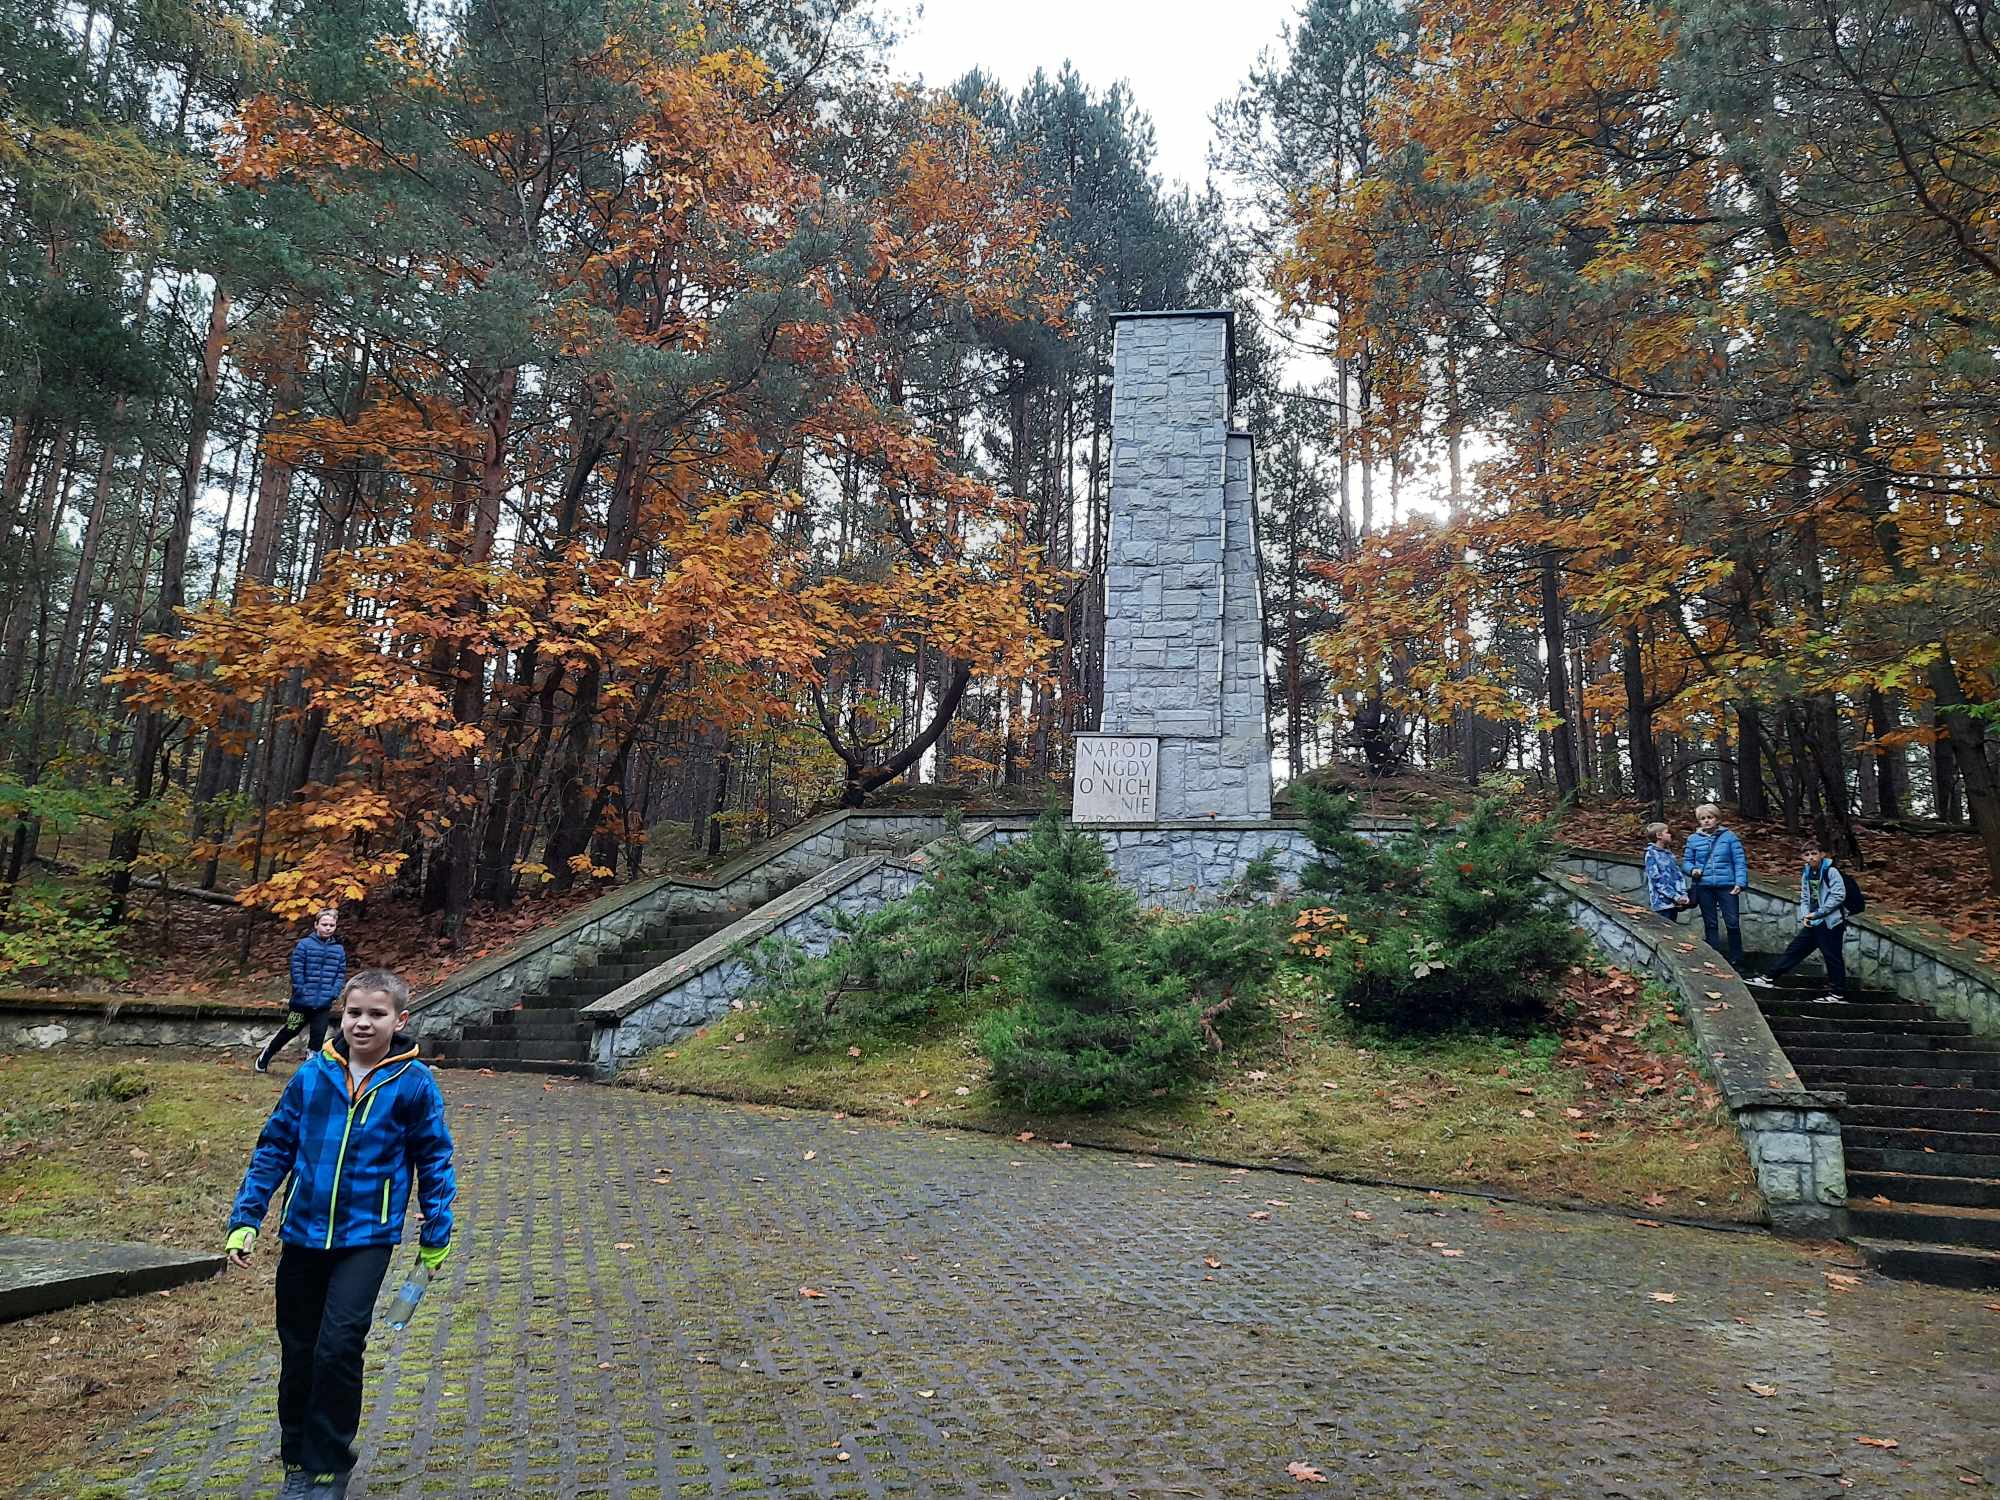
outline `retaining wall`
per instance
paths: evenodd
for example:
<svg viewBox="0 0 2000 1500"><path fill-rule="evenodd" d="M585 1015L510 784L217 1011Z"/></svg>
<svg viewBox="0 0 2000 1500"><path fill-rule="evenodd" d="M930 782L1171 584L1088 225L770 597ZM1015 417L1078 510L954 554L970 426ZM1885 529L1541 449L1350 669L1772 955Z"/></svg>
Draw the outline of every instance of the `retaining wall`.
<svg viewBox="0 0 2000 1500"><path fill-rule="evenodd" d="M41 1050L60 1045L137 1047L262 1047L285 1016L282 1006L186 999L13 990L0 991L0 1047Z"/></svg>

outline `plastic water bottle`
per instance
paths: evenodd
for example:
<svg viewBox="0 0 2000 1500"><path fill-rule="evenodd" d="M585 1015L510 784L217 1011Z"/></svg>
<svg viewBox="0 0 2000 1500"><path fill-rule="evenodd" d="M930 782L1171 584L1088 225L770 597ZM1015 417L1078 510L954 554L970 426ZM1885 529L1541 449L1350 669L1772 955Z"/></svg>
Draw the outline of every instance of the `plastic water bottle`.
<svg viewBox="0 0 2000 1500"><path fill-rule="evenodd" d="M419 1263L403 1283L386 1316L386 1320L391 1329L401 1331L407 1326L424 1296L433 1275L431 1270Z"/></svg>

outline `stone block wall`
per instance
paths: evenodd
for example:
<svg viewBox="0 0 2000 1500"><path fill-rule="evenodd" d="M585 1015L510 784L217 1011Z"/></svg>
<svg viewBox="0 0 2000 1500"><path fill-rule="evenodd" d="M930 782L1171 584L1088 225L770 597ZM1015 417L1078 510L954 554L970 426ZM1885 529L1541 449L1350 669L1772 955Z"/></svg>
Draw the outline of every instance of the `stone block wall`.
<svg viewBox="0 0 2000 1500"><path fill-rule="evenodd" d="M1106 582L1107 636L1101 728L1111 734L1160 737L1159 818L1268 816L1271 792L1249 436L1230 432L1230 314L1215 312L1122 315L1115 320L1111 513Z"/></svg>
<svg viewBox="0 0 2000 1500"><path fill-rule="evenodd" d="M262 1047L283 1020L283 1007L199 1000L178 1001L116 995L80 995L14 989L0 994L0 1048L43 1050L59 1046L215 1048Z"/></svg>

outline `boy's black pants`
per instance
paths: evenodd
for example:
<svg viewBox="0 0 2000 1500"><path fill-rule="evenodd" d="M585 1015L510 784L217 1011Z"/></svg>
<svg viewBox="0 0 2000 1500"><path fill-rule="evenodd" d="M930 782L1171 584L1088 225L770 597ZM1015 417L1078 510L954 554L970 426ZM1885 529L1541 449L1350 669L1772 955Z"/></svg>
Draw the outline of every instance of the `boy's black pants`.
<svg viewBox="0 0 2000 1500"><path fill-rule="evenodd" d="M1784 953L1770 969L1769 976L1774 978L1789 972L1816 949L1821 955L1825 965L1831 990L1838 992L1844 989L1846 981L1843 946L1846 930L1846 923L1829 927L1822 922L1801 927Z"/></svg>
<svg viewBox="0 0 2000 1500"><path fill-rule="evenodd" d="M309 1035L309 1054L318 1052L323 1046L332 1015L331 1006L309 1011L294 1007L288 1010L284 1023L263 1049L263 1061L268 1065L298 1031L307 1030Z"/></svg>
<svg viewBox="0 0 2000 1500"><path fill-rule="evenodd" d="M364 1351L376 1300L391 1259L392 1246L374 1246L318 1251L285 1244L276 1270L276 1323L281 1349L278 1407L283 1463L314 1473L346 1473L357 1461L353 1445L362 1412Z"/></svg>

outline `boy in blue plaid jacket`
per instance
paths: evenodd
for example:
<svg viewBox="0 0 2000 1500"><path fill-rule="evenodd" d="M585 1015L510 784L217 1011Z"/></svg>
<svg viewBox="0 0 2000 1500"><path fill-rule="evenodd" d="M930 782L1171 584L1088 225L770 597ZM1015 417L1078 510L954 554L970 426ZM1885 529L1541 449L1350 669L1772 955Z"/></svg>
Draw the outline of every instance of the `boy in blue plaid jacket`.
<svg viewBox="0 0 2000 1500"><path fill-rule="evenodd" d="M281 1350L278 1402L285 1500L338 1500L347 1493L362 1405L363 1356L375 1304L414 1189L422 1204L419 1261L434 1273L450 1254L455 1190L452 1142L438 1085L400 1029L408 1022L409 987L394 973L369 969L346 981L339 1034L295 1071L261 1133L229 1219L229 1262L246 1267L268 1207L282 1181L289 1177L278 1233L283 1247L276 1273L276 1321Z"/></svg>

